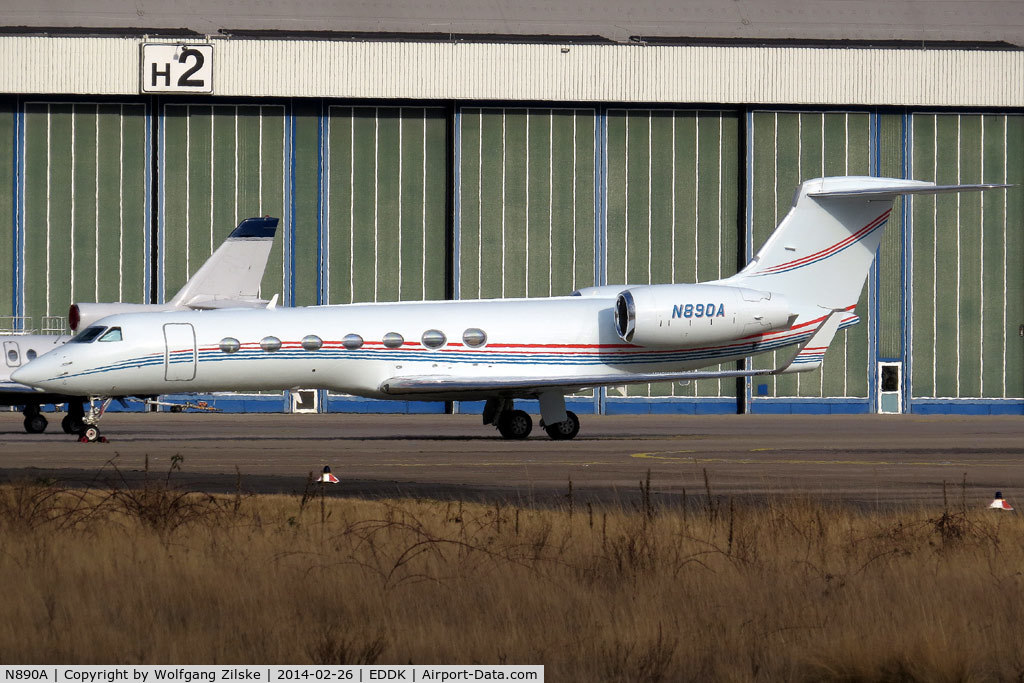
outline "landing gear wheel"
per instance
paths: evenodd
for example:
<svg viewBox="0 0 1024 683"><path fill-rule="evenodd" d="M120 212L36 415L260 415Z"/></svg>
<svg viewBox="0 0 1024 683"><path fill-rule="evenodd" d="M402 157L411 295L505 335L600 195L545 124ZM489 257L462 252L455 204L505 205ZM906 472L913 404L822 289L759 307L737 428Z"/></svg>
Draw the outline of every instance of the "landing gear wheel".
<svg viewBox="0 0 1024 683"><path fill-rule="evenodd" d="M100 431L95 425L85 425L83 429L80 431L79 442L86 443L98 441L102 443L106 443L106 438L101 436Z"/></svg>
<svg viewBox="0 0 1024 683"><path fill-rule="evenodd" d="M567 440L572 439L578 434L580 427L580 422L576 414L571 411L566 411L567 418L565 421L551 425L545 425L544 429L552 440Z"/></svg>
<svg viewBox="0 0 1024 683"><path fill-rule="evenodd" d="M497 425L502 437L506 439L524 439L528 437L532 430L532 419L529 414L521 410L504 411L499 417Z"/></svg>
<svg viewBox="0 0 1024 683"><path fill-rule="evenodd" d="M85 426L82 417L69 414L63 417L61 423L62 430L67 434L81 434Z"/></svg>
<svg viewBox="0 0 1024 683"><path fill-rule="evenodd" d="M24 428L27 433L43 433L48 425L47 419L42 415L37 412L33 414L27 415L24 420Z"/></svg>

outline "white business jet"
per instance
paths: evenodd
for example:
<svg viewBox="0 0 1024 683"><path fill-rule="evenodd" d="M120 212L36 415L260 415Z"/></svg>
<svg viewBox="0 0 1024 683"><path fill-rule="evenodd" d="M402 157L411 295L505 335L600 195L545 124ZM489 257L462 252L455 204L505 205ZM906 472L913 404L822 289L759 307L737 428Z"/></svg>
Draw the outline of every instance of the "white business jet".
<svg viewBox="0 0 1024 683"><path fill-rule="evenodd" d="M165 304L100 303L77 303L70 306L68 320L71 330L87 329L96 320L113 314L135 312L163 312L234 307L263 308L268 302L259 298L259 290L278 224L278 218L263 217L244 219L173 298ZM63 390L41 392L12 380L12 373L46 353L62 346L72 338L68 335L11 334L0 336L4 357L0 370L0 405L23 406L24 428L28 433L42 433L49 423L39 410L42 405L53 403L68 403L68 410L61 423L65 433L78 434L84 429L84 402L89 395Z"/></svg>
<svg viewBox="0 0 1024 683"><path fill-rule="evenodd" d="M360 304L330 306L115 315L96 322L67 344L15 373L14 379L42 390L102 397L171 393L319 388L374 398L416 400L485 400L484 424L495 424L503 437L518 440L531 434L532 418L512 405L515 398L539 398L542 425L552 439L571 439L579 432L579 418L565 408L564 396L587 387L780 374L818 369L837 330L859 321L853 312L897 195L991 189L1002 185L938 186L930 182L872 177L833 177L806 181L797 189L791 210L751 262L739 273L727 279L698 284L622 285L584 288L567 297ZM784 348L777 368L760 370L702 371L698 369ZM86 419L85 440L99 438L93 411Z"/></svg>

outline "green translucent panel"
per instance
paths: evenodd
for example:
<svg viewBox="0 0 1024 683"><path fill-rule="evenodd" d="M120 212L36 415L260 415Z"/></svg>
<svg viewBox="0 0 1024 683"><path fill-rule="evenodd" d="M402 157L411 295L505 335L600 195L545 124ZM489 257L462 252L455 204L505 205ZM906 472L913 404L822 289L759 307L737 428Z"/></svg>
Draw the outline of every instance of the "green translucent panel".
<svg viewBox="0 0 1024 683"><path fill-rule="evenodd" d="M734 274L737 266L739 200L737 196L739 121L735 114L715 111L667 110L611 110L608 114L608 207L607 211L608 283L640 284L710 281ZM609 396L668 396L735 397L735 382L706 380L685 385L663 384L609 389Z"/></svg>
<svg viewBox="0 0 1024 683"><path fill-rule="evenodd" d="M292 106L295 134L294 140L295 180L292 190L294 194L294 212L292 229L294 236L294 271L295 305L306 306L318 303L318 289L320 285L319 242L318 228L319 220L319 124L320 106L314 103L296 102Z"/></svg>
<svg viewBox="0 0 1024 683"><path fill-rule="evenodd" d="M935 227L936 197L928 195L913 197L910 223L912 258L911 262L912 286L910 295L912 311L911 322L911 387L913 396L927 397L935 395L935 320L936 251L937 247ZM927 180L935 176L936 134L936 118L930 115L919 115L912 118L912 133L911 166L914 179Z"/></svg>
<svg viewBox="0 0 1024 683"><path fill-rule="evenodd" d="M164 137L161 181L163 194L163 290L165 299L170 299L244 218L264 215L284 218L286 189L285 158L285 112L282 106L181 105L169 104L164 107ZM266 298L286 293L283 256L286 226L281 222L261 285L261 295Z"/></svg>
<svg viewBox="0 0 1024 683"><path fill-rule="evenodd" d="M830 175L869 175L870 117L865 113L821 113L755 112L752 117L752 142L749 161L752 166L752 186L747 190L751 193L752 251L757 251L790 209L795 190L803 180ZM768 397L866 397L868 392L868 300L866 286L856 307L862 319L860 324L837 334L826 355L823 367L817 371L752 380L756 384L768 384ZM756 368L776 368L786 350L755 357L752 362Z"/></svg>
<svg viewBox="0 0 1024 683"><path fill-rule="evenodd" d="M64 316L71 302L111 301L142 302L148 299L145 283L147 217L146 213L148 148L144 105L109 103L28 103L24 104L25 152L23 171L25 252L24 259L25 284L24 291L25 313L38 328L46 315Z"/></svg>
<svg viewBox="0 0 1024 683"><path fill-rule="evenodd" d="M441 108L329 107L328 127L327 188L328 303L437 299L445 298L445 181L446 175L445 114Z"/></svg>
<svg viewBox="0 0 1024 683"><path fill-rule="evenodd" d="M0 272L0 316L12 315L15 309L13 297L13 281L15 266L13 247L14 218L13 214L14 200L13 192L14 126L14 107L10 101L0 102L0 189L0 228L0 264L4 264L4 270Z"/></svg>
<svg viewBox="0 0 1024 683"><path fill-rule="evenodd" d="M903 241L902 227L905 201L896 201L884 233L878 258L879 276L879 295L880 307L878 354L882 359L900 359L902 355L903 286L902 263ZM886 114L879 117L878 170L882 177L903 177L903 116Z"/></svg>
<svg viewBox="0 0 1024 683"><path fill-rule="evenodd" d="M459 254L459 298L479 298L563 295L594 283L594 210L595 122L593 109L486 109L468 108L460 112Z"/></svg>

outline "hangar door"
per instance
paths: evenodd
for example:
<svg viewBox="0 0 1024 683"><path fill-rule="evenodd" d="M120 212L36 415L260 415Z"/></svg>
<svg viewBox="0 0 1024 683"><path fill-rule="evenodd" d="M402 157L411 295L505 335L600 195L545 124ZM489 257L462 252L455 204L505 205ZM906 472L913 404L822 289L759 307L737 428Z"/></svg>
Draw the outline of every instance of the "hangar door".
<svg viewBox="0 0 1024 683"><path fill-rule="evenodd" d="M323 186L324 231L321 240L321 296L324 303L339 304L361 302L444 299L446 291L446 235L447 159L445 110L441 108L408 107L332 106L328 108ZM411 410L443 411L443 404L409 404ZM345 399L340 397L333 405L345 411ZM337 330L338 339L353 330Z"/></svg>
<svg viewBox="0 0 1024 683"><path fill-rule="evenodd" d="M794 191L802 180L829 175L870 175L870 114L861 112L801 113L761 111L749 114L748 185L748 257L756 253L790 208ZM862 399L867 407L869 377L872 371L869 360L868 331L872 314L866 285L856 308L860 323L837 334L826 355L822 368L813 372L751 379L752 408L756 413L758 401L783 400L779 403L806 398ZM779 352L755 357L753 368L777 368ZM891 220L887 232L894 227Z"/></svg>
<svg viewBox="0 0 1024 683"><path fill-rule="evenodd" d="M354 107L332 106L328 108L325 192L325 234L322 241L324 270L323 301L332 304L445 298L446 245L446 122L444 109L416 107Z"/></svg>
<svg viewBox="0 0 1024 683"><path fill-rule="evenodd" d="M22 311L39 325L43 316L64 316L73 301L119 301L141 303L148 299L149 230L148 133L145 104L26 102L24 108L22 171L23 205L20 228L23 271L20 279Z"/></svg>
<svg viewBox="0 0 1024 683"><path fill-rule="evenodd" d="M261 294L265 299L279 293L282 303L290 304L291 292L284 256L290 229L285 212L287 188L286 128L284 107L276 105L259 106L167 104L163 109L161 141L161 198L159 236L162 259L158 267L158 296L161 301L171 298L243 218L268 215L282 218L262 283Z"/></svg>
<svg viewBox="0 0 1024 683"><path fill-rule="evenodd" d="M912 411L931 400L946 398L1021 398L1024 394L1024 340L1019 335L1024 318L1024 203L1018 190L913 197L908 246L910 253L909 306L911 310L909 371ZM1024 117L1014 115L947 114L916 114L911 117L911 169L913 178L945 184L966 183L1024 183Z"/></svg>
<svg viewBox="0 0 1024 683"><path fill-rule="evenodd" d="M458 168L455 255L455 296L462 299L564 295L596 283L595 232L595 161L596 119L594 109L554 108L465 108L459 110L457 162ZM576 394L581 397L594 396L592 389Z"/></svg>
<svg viewBox="0 0 1024 683"><path fill-rule="evenodd" d="M466 299L479 298L566 295L578 288L595 285L595 112L591 109L532 109L462 108L459 116L457 248L456 261L456 297Z"/></svg>
<svg viewBox="0 0 1024 683"><path fill-rule="evenodd" d="M728 277L736 272L738 241L738 171L739 119L735 113L718 111L621 109L608 111L607 155L606 282L637 284L690 283ZM683 385L672 383L608 388L608 397L707 397L731 399L722 409L735 412L736 381L704 380Z"/></svg>

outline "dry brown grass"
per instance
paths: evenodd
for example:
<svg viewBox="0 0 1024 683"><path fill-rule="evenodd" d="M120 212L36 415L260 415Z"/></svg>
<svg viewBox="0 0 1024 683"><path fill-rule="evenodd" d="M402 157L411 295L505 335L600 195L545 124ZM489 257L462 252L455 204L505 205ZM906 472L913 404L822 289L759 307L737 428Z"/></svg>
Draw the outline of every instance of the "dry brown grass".
<svg viewBox="0 0 1024 683"><path fill-rule="evenodd" d="M69 490L47 482L0 487L0 663L543 663L549 680L657 681L698 680L878 680L905 681L1021 680L1024 676L1024 523L1015 515L962 508L868 513L798 501L741 506L722 501L676 510L658 509L647 494L635 510L574 505L552 510L425 501L369 501L302 496L220 497L184 494L160 480L139 489Z"/></svg>

